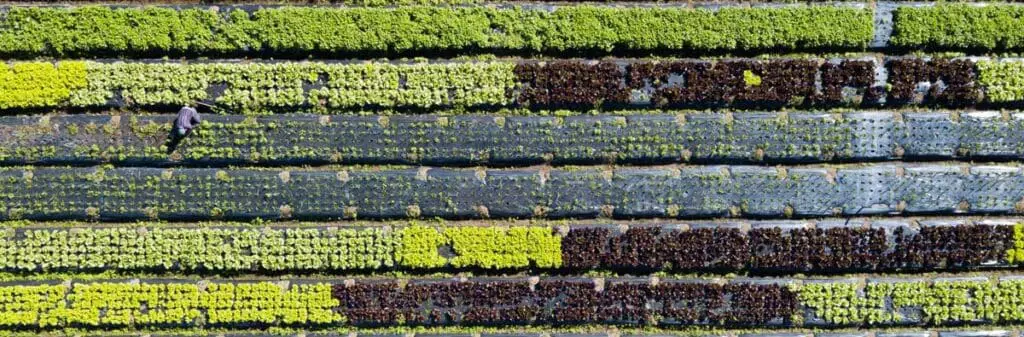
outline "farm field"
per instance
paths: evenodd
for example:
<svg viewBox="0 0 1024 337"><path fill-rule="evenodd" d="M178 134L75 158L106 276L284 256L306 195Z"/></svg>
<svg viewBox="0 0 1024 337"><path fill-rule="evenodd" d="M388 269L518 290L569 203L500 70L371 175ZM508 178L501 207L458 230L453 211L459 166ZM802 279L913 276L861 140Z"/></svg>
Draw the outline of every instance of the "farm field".
<svg viewBox="0 0 1024 337"><path fill-rule="evenodd" d="M1023 337L1024 316L1024 4L992 1L857 1L197 0L25 1L0 1L0 237L0 336L270 337Z"/></svg>

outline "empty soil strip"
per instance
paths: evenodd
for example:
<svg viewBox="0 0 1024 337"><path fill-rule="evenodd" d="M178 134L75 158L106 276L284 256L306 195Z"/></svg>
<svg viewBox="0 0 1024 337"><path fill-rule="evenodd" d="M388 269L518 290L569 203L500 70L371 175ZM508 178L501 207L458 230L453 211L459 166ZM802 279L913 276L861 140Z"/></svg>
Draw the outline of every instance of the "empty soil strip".
<svg viewBox="0 0 1024 337"><path fill-rule="evenodd" d="M748 279L564 278L409 279L246 281L217 280L213 281L158 280L10 283L1 285L4 328L57 328L82 325L88 329L119 328L171 328L194 327L346 326L365 327L389 326L574 325L603 324L626 326L702 326L759 328L780 327L880 327L898 325L941 326L966 324L1013 324L1024 319L1017 307L1024 279L1014 276L995 277L945 278Z"/></svg>
<svg viewBox="0 0 1024 337"><path fill-rule="evenodd" d="M914 222L904 220L828 219L816 221L752 221L702 222L683 224L663 221L598 225L573 222L509 226L505 221L490 225L462 225L458 222L424 225L420 222L364 223L357 227L336 223L299 223L264 227L226 222L203 223L201 227L187 224L142 223L102 225L90 224L12 223L23 227L0 232L0 270L18 272L63 271L85 273L115 271L120 273L255 274L336 274L393 271L424 272L471 270L481 274L500 273L530 270L561 275L594 270L611 270L639 274L658 271L727 273L745 271L756 274L931 271L1016 268L1024 259L1024 226L1010 219L976 222L963 219L937 220L927 218Z"/></svg>
<svg viewBox="0 0 1024 337"><path fill-rule="evenodd" d="M71 168L49 167L4 168L0 173L0 205L5 219L139 219L154 218L178 220L280 218L317 219L349 218L376 219L417 217L450 219L471 218L586 218L605 217L628 218L705 218L735 216L759 218L820 217L837 215L1006 214L1019 212L1024 194L1024 177L1019 166L1010 165L930 164L887 164L832 167L682 166L605 168L591 167L500 169L389 168L385 167L302 169L245 169Z"/></svg>
<svg viewBox="0 0 1024 337"><path fill-rule="evenodd" d="M978 160L1003 161L1024 159L1024 114L983 111L964 113L936 112L855 112L831 114L810 112L716 113L659 113L639 115L591 115L564 117L480 115L325 116L296 114L252 117L229 115L207 115L198 131L176 144L170 132L174 115L100 115L0 116L0 157L2 164L84 165L106 163L130 166L190 166L357 164L416 164L438 166L525 166L541 164L567 165L612 163L625 164L677 163L724 164L753 163L788 164L824 162L858 162L900 160Z"/></svg>

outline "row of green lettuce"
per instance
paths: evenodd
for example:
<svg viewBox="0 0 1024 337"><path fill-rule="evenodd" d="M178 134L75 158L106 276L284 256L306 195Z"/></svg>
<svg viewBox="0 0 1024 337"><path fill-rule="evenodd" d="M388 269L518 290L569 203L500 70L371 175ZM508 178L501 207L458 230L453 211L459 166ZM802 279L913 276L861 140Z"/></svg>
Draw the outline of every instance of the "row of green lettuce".
<svg viewBox="0 0 1024 337"><path fill-rule="evenodd" d="M484 7L321 8L309 7L262 8L249 12L236 8L198 8L180 9L153 7L114 8L99 6L61 8L11 7L0 24L0 54L16 57L110 55L124 56L203 55L269 55L303 57L316 54L364 56L433 52L471 53L493 50L521 53L580 51L606 52L619 51L735 51L758 50L856 49L865 47L872 37L872 15L870 10L844 6L801 6L781 8L754 8L728 7L717 10L682 8L605 7L584 5L560 7L554 10L519 7L508 8Z"/></svg>
<svg viewBox="0 0 1024 337"><path fill-rule="evenodd" d="M667 226L635 226L622 233L603 227L537 223L533 225L423 225L415 222L361 227L333 226L319 223L301 223L288 226L241 226L230 223L211 223L200 226L173 226L149 221L128 226L86 227L79 223L36 223L24 221L2 223L7 228L0 233L0 270L22 273L64 271L89 273L94 271L224 274L326 273L405 270L504 270L533 268L537 270L628 270L632 272L669 271L750 271L797 272L978 269L982 267L1007 268L1024 262L1024 225L981 225L935 226L918 229L848 228L808 229L759 225L746 231L734 226L717 226L680 230ZM882 243L890 238L897 243ZM828 256L817 256L828 250Z"/></svg>
<svg viewBox="0 0 1024 337"><path fill-rule="evenodd" d="M178 9L163 7L109 8L101 5L63 8L11 7L0 24L0 55L23 58L37 56L99 56L229 55L306 57L313 55L376 56L430 52L472 53L494 51L521 53L543 53L588 52L607 53L696 51L700 52L826 50L865 49L874 37L873 10L847 6L797 6L778 8L726 7L715 9L566 6L555 9L476 7L442 8L427 7L379 8L262 8L250 11L232 7ZM1021 50L1024 46L1024 7L1009 5L986 5L942 4L930 6L900 6L894 13L891 47L910 49L961 50Z"/></svg>
<svg viewBox="0 0 1024 337"><path fill-rule="evenodd" d="M586 102L617 101L613 93L649 94L644 89L626 88L592 88L583 83L575 83L576 90L603 90L596 99L579 92L571 95L555 93L551 83L538 80L519 70L524 64L511 61L490 61L443 63L387 63L373 62L351 63L294 62L272 63L177 63L61 61L55 62L13 62L0 67L0 109L49 108L58 107L81 108L181 105L204 100L235 112L299 109L322 113L355 109L426 108L452 107L463 108L533 106L537 104L582 104ZM976 61L956 60L963 68L945 73L942 68L935 68L940 73L924 76L900 76L900 80L914 83L889 83L901 90L914 90L909 85L921 81L931 82L936 98L963 92L965 99L954 104L973 105L980 95L984 104L1018 103L1024 99L1024 62L1014 59L984 59ZM579 81L592 80L598 86L626 75L605 74L580 63L553 63L542 74L572 76ZM695 102L713 104L721 98L710 95L697 98ZM886 65L891 70L909 71L904 63ZM670 91L677 88L672 83L655 86L657 90ZM891 104L906 104L904 96L914 93L901 94ZM524 96L551 95L534 103ZM760 92L759 83L747 85L746 90ZM865 69L855 74L873 76L873 69ZM562 66L581 67L570 74ZM785 59L760 61L768 65ZM660 60L636 66L658 65ZM757 66L759 61L751 60L750 67ZM948 87L944 95L940 81Z"/></svg>

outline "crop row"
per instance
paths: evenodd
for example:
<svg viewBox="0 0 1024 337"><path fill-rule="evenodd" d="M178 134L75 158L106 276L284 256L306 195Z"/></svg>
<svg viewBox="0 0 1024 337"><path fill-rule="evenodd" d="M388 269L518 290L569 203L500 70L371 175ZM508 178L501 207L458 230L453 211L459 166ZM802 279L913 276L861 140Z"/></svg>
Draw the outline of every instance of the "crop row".
<svg viewBox="0 0 1024 337"><path fill-rule="evenodd" d="M327 109L369 107L411 107L508 105L512 103L510 94L515 84L514 63L486 62L400 65L385 63L333 64L323 63L218 63L196 64L168 63L106 63L75 61L63 61L56 65L35 62L11 64L6 71L9 77L26 82L40 78L40 72L62 80L54 82L34 82L40 89L16 83L0 102L0 108L39 107L62 105L73 107L131 106L157 106L186 104L196 100L206 100L231 109L250 110L261 108L311 107L322 110Z"/></svg>
<svg viewBox="0 0 1024 337"><path fill-rule="evenodd" d="M536 266L540 268L555 268L562 264L561 240L550 227L426 227L414 226L395 228L297 228L259 229L230 227L208 228L126 228L26 229L6 232L0 243L0 269L27 272L51 270L70 270L83 271L117 269L123 270L228 272L333 271L388 269L396 268L415 269L450 267L457 268L503 269ZM451 252L445 256L438 253L443 247Z"/></svg>
<svg viewBox="0 0 1024 337"><path fill-rule="evenodd" d="M895 280L883 279L870 281L862 286L849 281L843 282L816 282L803 284L799 291L800 302L808 311L806 324L854 326L875 325L941 325L1018 322L1024 319L1021 301L1024 296L1024 279L1017 277L1006 277L998 281L982 278Z"/></svg>
<svg viewBox="0 0 1024 337"><path fill-rule="evenodd" d="M855 6L792 6L783 8L727 6L713 10L674 7L652 8L623 8L592 6L565 6L554 9L485 7L309 8L196 7L183 9L164 7L140 7L118 8L87 6L62 8L10 7L0 25L0 54L9 57L55 56L115 56L216 55L306 57L313 55L385 56L431 52L454 53L506 52L522 54L617 53L694 51L704 53L739 51L822 50L863 50L874 37L873 11ZM1011 5L976 6L961 4L925 6L899 6L893 13L893 28L889 46L903 50L1022 50L1024 43L1024 8ZM470 2L476 0L353 0L356 4Z"/></svg>
<svg viewBox="0 0 1024 337"><path fill-rule="evenodd" d="M744 230L738 227L698 226L685 231L655 226L630 228L622 233L606 227L572 228L562 240L563 267L574 270L609 269L636 271L650 271L668 269L684 271L726 271L749 270L761 272L812 272L833 273L857 271L920 270L953 269L1003 266L1024 261L1024 225L957 225L925 226L915 230L905 224L876 221L870 226L848 225L838 221L814 228L782 228L769 224Z"/></svg>
<svg viewBox="0 0 1024 337"><path fill-rule="evenodd" d="M328 272L377 270L462 269L526 269L576 271L606 269L642 272L661 270L729 272L733 271L834 273L844 271L930 270L1007 267L1024 262L1024 225L994 225L990 224L911 227L905 223L878 221L870 226L785 227L771 222L747 230L735 225L702 225L687 229L670 226L638 226L622 232L607 226L574 226L564 233L547 226L478 227L474 226L428 227L415 225L392 228L245 228L228 226L209 228L95 228L85 227L6 230L0 238L0 270L23 272L100 270L221 273Z"/></svg>
<svg viewBox="0 0 1024 337"><path fill-rule="evenodd" d="M631 324L644 323L648 310L642 307L649 300L657 300L666 321L677 320L676 324L747 325L787 322L797 309L796 295L783 286L745 283L719 284L703 282L666 282L654 288L648 283L609 283L603 291L596 291L594 281L546 279L534 284L524 279L464 282L428 279L399 286L398 282L385 280L338 283L319 282L287 285L267 282L213 283L114 282L0 286L0 327L11 328L40 327L162 327L199 326L222 327L289 325L353 325L358 326L397 325L503 325L544 324L571 325L604 322Z"/></svg>
<svg viewBox="0 0 1024 337"><path fill-rule="evenodd" d="M209 327L310 326L451 326L584 325L595 324L679 326L683 325L780 327L847 326L859 327L900 325L941 326L965 324L1006 324L1024 321L1020 303L1024 293L1024 279L1010 275L1002 278L913 279L771 280L748 279L723 282L719 280L638 278L600 279L569 278L426 279L401 280L375 279L338 281L244 282L233 283L200 281L70 282L63 284L7 284L0 287L0 327L11 328Z"/></svg>
<svg viewBox="0 0 1024 337"><path fill-rule="evenodd" d="M188 103L199 99L239 113L352 110L525 107L534 108L717 107L762 108L856 106L900 106L921 104L945 106L996 106L1019 105L1024 99L1024 62L1019 60L890 58L884 61L873 59L736 59L717 61L694 60L518 61L487 61L427 63L333 63L311 62L258 63L184 63L174 62L136 63L79 61L43 62L16 62L0 67L0 109L42 108L163 107ZM878 81L877 72L887 72L886 81Z"/></svg>
<svg viewBox="0 0 1024 337"><path fill-rule="evenodd" d="M857 49L865 47L872 37L872 15L870 10L843 6L803 6L780 8L752 8L730 7L713 10L676 7L654 8L623 8L592 6L569 6L545 9L483 7L319 8L307 7L261 8L250 12L233 7L176 9L159 7L113 8L98 5L66 8L11 7L0 24L0 54L16 57L40 55L61 56L98 56L233 55L306 57L312 54L328 55L377 56L426 52L471 53L481 52L546 53L576 52L685 51L707 52L773 50Z"/></svg>
<svg viewBox="0 0 1024 337"><path fill-rule="evenodd" d="M464 218L589 218L600 217L647 218L651 217L694 218L732 216L772 217L817 217L834 215L897 214L1002 214L1020 212L1024 195L1024 175L1018 166L886 165L847 167L791 167L717 166L638 168L586 168L501 170L420 168L290 169L227 169L89 168L6 168L0 171L0 210L6 219L105 219L310 218L365 218L370 219L415 217Z"/></svg>
<svg viewBox="0 0 1024 337"><path fill-rule="evenodd" d="M985 51L1020 50L1024 49L1024 8L1009 4L978 6L967 4L948 4L931 6L901 6L893 14L894 29L890 45L898 48Z"/></svg>
<svg viewBox="0 0 1024 337"><path fill-rule="evenodd" d="M395 265L396 252L411 256L410 249L401 244L401 235L380 228L319 230L315 229L292 229L268 230L237 228L77 228L70 230L65 229L8 231L0 243L0 264L6 270L30 272L53 270L125 270L216 271L223 272L259 270L265 271L302 270L349 270L387 268Z"/></svg>
<svg viewBox="0 0 1024 337"><path fill-rule="evenodd" d="M614 334L629 337L675 336L678 331L644 327L618 327L613 330L602 326L592 327L488 327L456 326L450 327L422 328L418 327L401 327L378 329L352 329L352 334L361 337L371 337L406 335L410 337L464 337L468 335L478 334L483 337L539 337L546 334L555 337L607 337ZM739 337L833 337L839 335L857 337L872 335L883 337L1013 337L1018 335L1015 330L992 327L976 327L974 328L930 329L912 328L886 328L875 331L865 330L854 332L836 332L829 330L810 332L803 330L773 329L758 329L748 332L734 334ZM218 337L222 335L233 337L343 337L349 335L349 331L338 331L330 329L296 329L278 328L273 332L244 330L226 334L222 332L205 334L197 331L176 330L144 331L131 334L121 333L116 336L122 337L144 337L148 335L162 337ZM110 331L104 331L99 334L82 331L78 334L83 337L104 336L109 335ZM380 331L395 333L387 334Z"/></svg>
<svg viewBox="0 0 1024 337"><path fill-rule="evenodd" d="M739 113L651 114L554 117L540 116L442 116L438 115L358 116L316 116L297 114L253 117L216 115L206 116L200 130L178 144L168 144L172 116L65 115L40 117L22 116L0 116L0 144L0 162L11 164L73 164L109 162L136 165L232 165L333 163L338 164L420 164L444 166L501 165L624 163L737 163L746 162L785 163L930 159L980 159L999 160L1024 158L1024 114L987 111L964 113L914 113L856 112L837 114L807 113Z"/></svg>
<svg viewBox="0 0 1024 337"><path fill-rule="evenodd" d="M170 327L189 327L206 326L241 327L283 325L307 325L330 324L344 319L333 311L339 302L331 296L331 286L324 284L307 284L285 285L268 282L236 283L207 283L150 282L142 283L118 282L97 282L93 283L19 285L0 286L0 326L7 328L39 327L44 328L73 327L100 328L139 326Z"/></svg>
<svg viewBox="0 0 1024 337"><path fill-rule="evenodd" d="M349 285L334 285L334 295L341 304L341 311L353 326L386 326L398 324L419 325L514 325L536 324L567 325L602 323L607 324L740 325L785 325L796 312L797 296L784 286L775 284L690 282L666 281L653 286L648 282L607 282L600 291L594 281L585 279L543 279L535 284L529 281L411 282L401 288L397 282L359 281Z"/></svg>

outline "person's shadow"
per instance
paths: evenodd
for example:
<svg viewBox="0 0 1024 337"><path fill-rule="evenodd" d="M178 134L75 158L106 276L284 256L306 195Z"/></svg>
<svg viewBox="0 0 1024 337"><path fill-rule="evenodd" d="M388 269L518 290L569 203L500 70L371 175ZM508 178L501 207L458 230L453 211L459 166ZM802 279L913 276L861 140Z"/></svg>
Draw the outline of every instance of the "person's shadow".
<svg viewBox="0 0 1024 337"><path fill-rule="evenodd" d="M165 144L167 151L166 153L169 155L175 151L180 144L184 139L191 132L188 132L183 136L178 135L177 131L177 127L172 127L172 128L165 142Z"/></svg>

